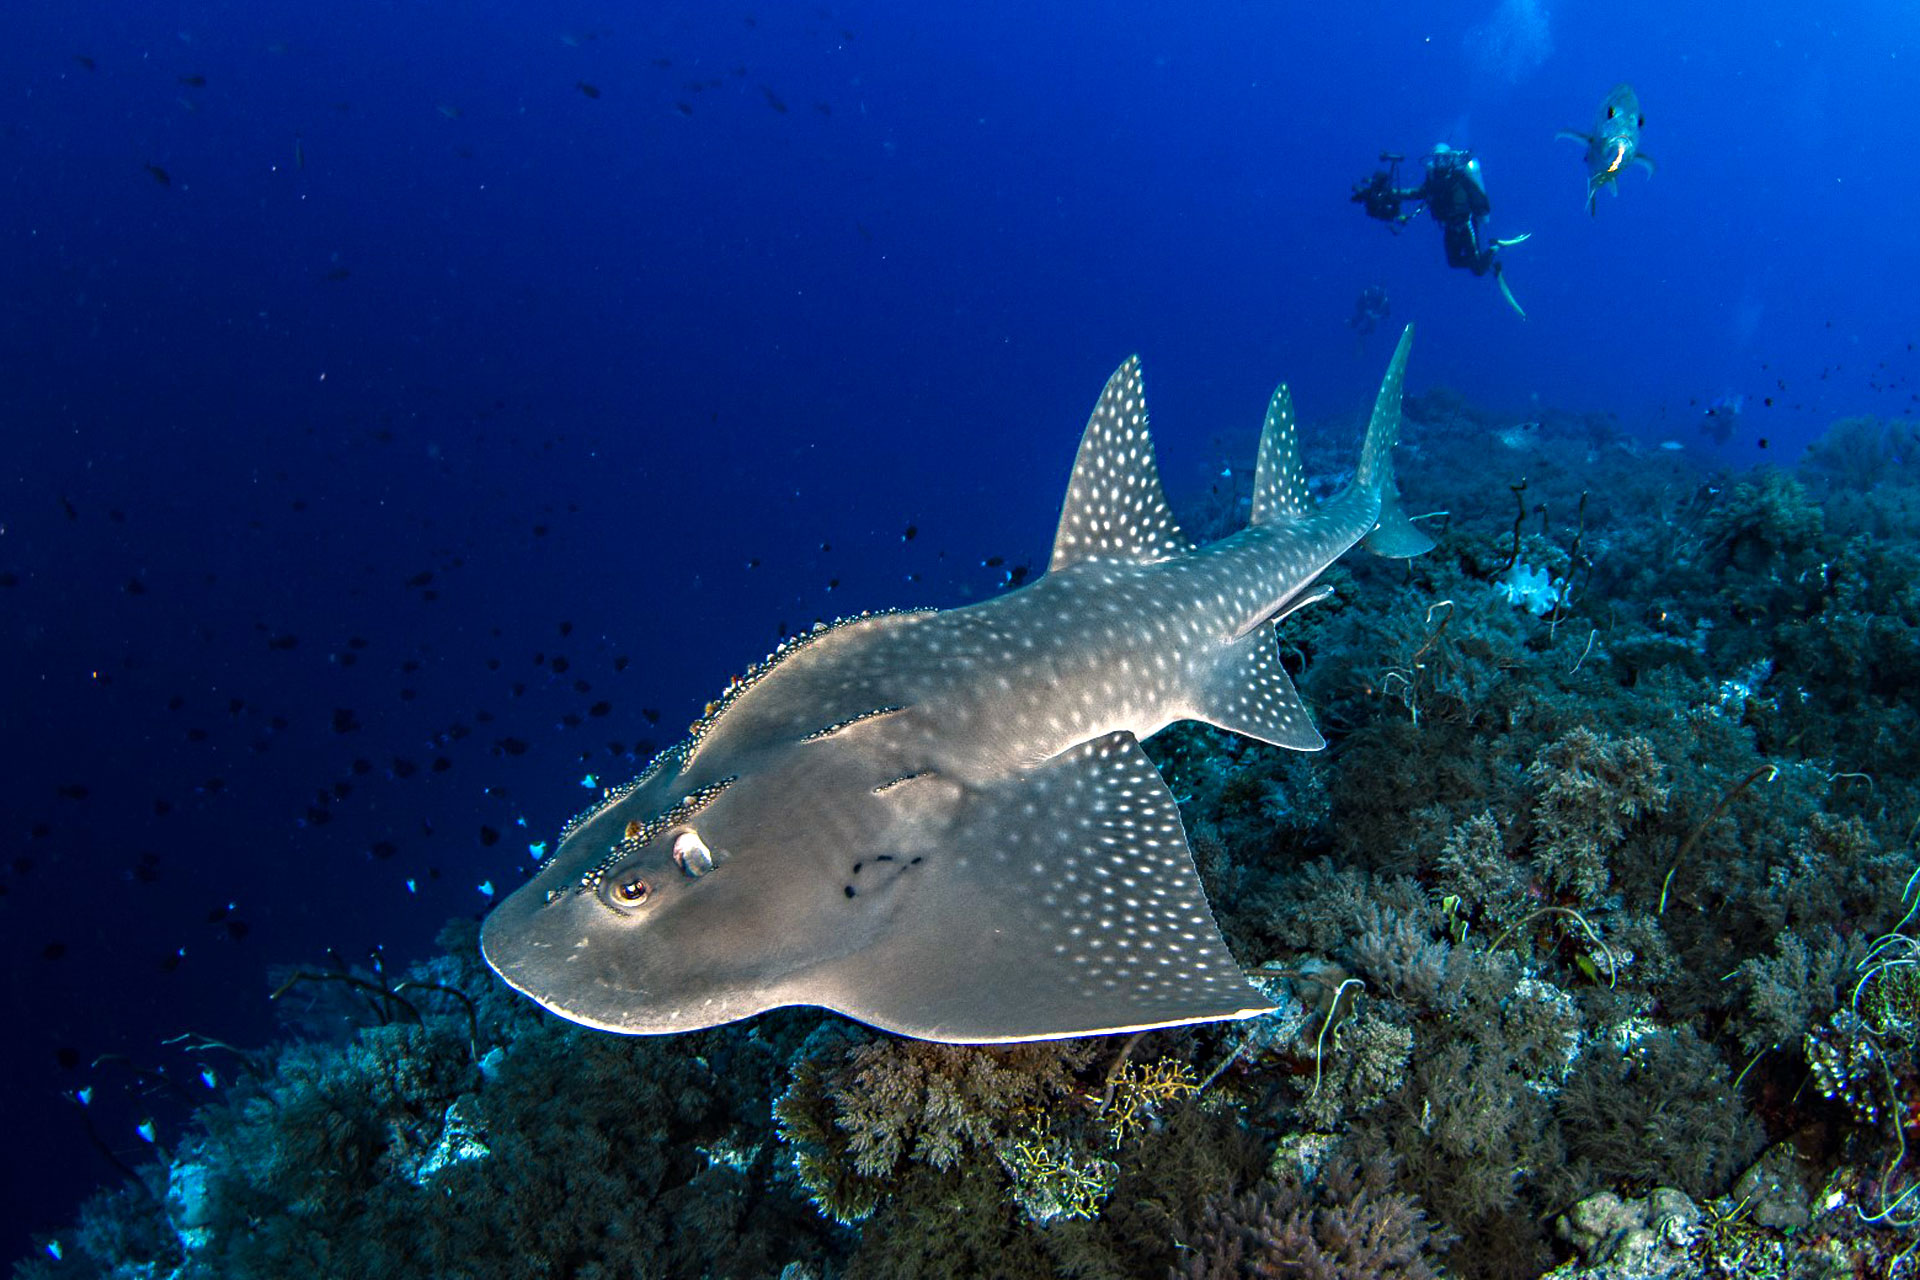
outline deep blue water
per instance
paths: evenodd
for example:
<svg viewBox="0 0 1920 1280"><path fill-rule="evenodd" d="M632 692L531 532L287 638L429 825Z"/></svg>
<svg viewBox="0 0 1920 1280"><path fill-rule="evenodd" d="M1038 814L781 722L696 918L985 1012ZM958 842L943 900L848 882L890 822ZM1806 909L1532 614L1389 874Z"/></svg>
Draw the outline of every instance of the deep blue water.
<svg viewBox="0 0 1920 1280"><path fill-rule="evenodd" d="M1372 397L1390 339L1357 340L1345 323L1363 286L1386 287L1394 325L1418 321L1413 389L1446 383L1521 420L1545 405L1612 413L1636 435L1708 450L1701 407L1723 393L1747 397L1726 461L1788 460L1837 415L1911 413L1915 400L1912 98L1920 19L1907 5L1276 5L924 6L26 3L0 19L6 289L0 296L0 650L7 740L0 806L6 1134L4 1241L10 1254L113 1171L85 1134L134 1160L150 1115L164 1143L181 1110L138 1072L170 1061L159 1041L189 1031L248 1044L271 1034L267 966L423 954L446 917L481 911L600 782L621 781L786 628L869 607L964 602L1043 562L1077 434L1107 373L1131 351L1144 353L1164 469L1177 494L1248 449L1273 381L1291 380L1305 418L1347 424ZM1473 148L1487 170L1496 234L1533 233L1506 257L1524 323L1485 280L1447 269L1431 222L1391 235L1346 200L1383 148L1417 155L1440 141ZM1657 174L1630 173L1589 219L1578 149L1552 132L1582 126L1617 80L1639 89Z"/></svg>

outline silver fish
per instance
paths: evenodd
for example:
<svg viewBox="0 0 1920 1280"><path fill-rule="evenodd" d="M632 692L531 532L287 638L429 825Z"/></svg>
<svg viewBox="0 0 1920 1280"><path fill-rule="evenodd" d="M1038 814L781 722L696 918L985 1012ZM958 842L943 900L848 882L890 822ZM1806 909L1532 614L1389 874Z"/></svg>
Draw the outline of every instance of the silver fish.
<svg viewBox="0 0 1920 1280"><path fill-rule="evenodd" d="M1595 199L1600 189L1614 183L1629 166L1638 165L1650 173L1655 169L1654 162L1639 151L1640 133L1646 122L1636 94L1630 84L1622 83L1613 88L1602 104L1591 132L1564 129L1556 132L1556 138L1583 142L1586 146L1584 158L1589 174L1587 205L1590 215L1595 213Z"/></svg>

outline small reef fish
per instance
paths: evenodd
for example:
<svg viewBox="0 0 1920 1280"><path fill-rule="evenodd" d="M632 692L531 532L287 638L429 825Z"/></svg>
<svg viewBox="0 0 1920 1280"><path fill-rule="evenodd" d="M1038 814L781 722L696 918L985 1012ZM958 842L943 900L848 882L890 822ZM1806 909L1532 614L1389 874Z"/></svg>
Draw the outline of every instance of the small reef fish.
<svg viewBox="0 0 1920 1280"><path fill-rule="evenodd" d="M1540 439L1541 422L1531 421L1517 424L1495 430L1492 434L1501 445L1509 449L1523 451L1537 447Z"/></svg>
<svg viewBox="0 0 1920 1280"><path fill-rule="evenodd" d="M1620 83L1610 92L1602 104L1591 132L1564 129L1556 132L1556 138L1583 142L1587 146L1584 157L1589 175L1587 205L1590 215L1595 214L1595 199L1600 189L1616 182L1625 169L1637 163L1650 173L1655 169L1653 161L1639 151L1640 137L1645 121L1636 93L1630 84Z"/></svg>
<svg viewBox="0 0 1920 1280"><path fill-rule="evenodd" d="M1155 462L1137 357L1110 377L1080 441L1047 571L1027 586L961 609L877 613L815 626L729 686L682 742L564 826L555 856L486 918L480 942L487 961L508 984L564 1018L611 1032L658 1035L711 1027L786 1005L823 1006L895 1034L951 1043L1009 1042L1133 1031L1263 1014L1275 1006L1241 971L1213 919L1173 794L1139 743L1176 720L1195 719L1290 750L1325 746L1282 664L1273 624L1326 593L1314 584L1356 542L1389 557L1415 556L1434 544L1403 515L1392 475L1411 327L1402 336L1378 394L1351 483L1322 505L1308 494L1287 387L1271 396L1258 451L1249 528L1198 548L1175 525Z"/></svg>

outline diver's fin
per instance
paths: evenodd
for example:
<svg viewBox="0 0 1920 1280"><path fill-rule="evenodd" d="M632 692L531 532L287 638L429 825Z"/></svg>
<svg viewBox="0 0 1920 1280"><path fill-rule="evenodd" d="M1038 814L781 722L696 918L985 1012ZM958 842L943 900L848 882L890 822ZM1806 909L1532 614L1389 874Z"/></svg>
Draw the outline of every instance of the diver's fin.
<svg viewBox="0 0 1920 1280"><path fill-rule="evenodd" d="M1504 239L1496 239L1493 244L1498 248L1506 248L1522 243L1530 238L1531 233L1524 233L1520 235Z"/></svg>
<svg viewBox="0 0 1920 1280"><path fill-rule="evenodd" d="M1503 296L1511 307L1523 320L1527 318L1526 313L1515 297L1504 277L1504 272L1496 274L1496 279Z"/></svg>

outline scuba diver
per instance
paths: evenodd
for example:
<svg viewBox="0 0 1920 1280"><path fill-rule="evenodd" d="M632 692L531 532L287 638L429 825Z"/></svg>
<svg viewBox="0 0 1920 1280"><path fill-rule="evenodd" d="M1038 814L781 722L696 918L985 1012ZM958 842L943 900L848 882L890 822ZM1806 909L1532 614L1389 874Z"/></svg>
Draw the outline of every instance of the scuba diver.
<svg viewBox="0 0 1920 1280"><path fill-rule="evenodd" d="M1390 315L1390 301L1386 289L1376 284L1365 287L1356 298L1354 311L1348 322L1349 327L1355 330L1357 336L1362 337L1372 334L1380 321Z"/></svg>
<svg viewBox="0 0 1920 1280"><path fill-rule="evenodd" d="M1367 338L1390 313L1391 305L1386 288L1377 284L1371 284L1362 289L1355 301L1353 312L1347 322L1354 335L1356 357L1364 356Z"/></svg>
<svg viewBox="0 0 1920 1280"><path fill-rule="evenodd" d="M1466 149L1455 150L1442 142L1425 159L1423 181L1416 187L1401 187L1398 170L1403 155L1383 152L1380 159L1387 166L1354 185L1350 200L1361 205L1368 216L1386 223L1397 234L1416 214L1421 204L1441 227L1448 266L1470 270L1477 276L1493 274L1506 300L1524 320L1525 314L1506 282L1498 250L1526 241L1530 233L1505 239L1490 239L1484 229L1491 207L1481 176L1479 161Z"/></svg>

